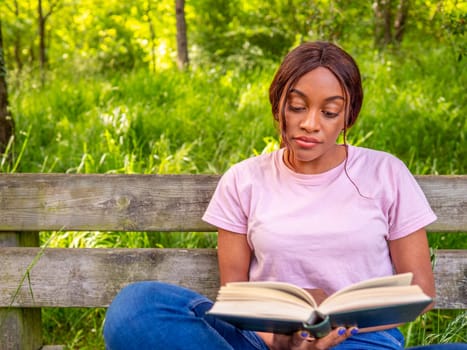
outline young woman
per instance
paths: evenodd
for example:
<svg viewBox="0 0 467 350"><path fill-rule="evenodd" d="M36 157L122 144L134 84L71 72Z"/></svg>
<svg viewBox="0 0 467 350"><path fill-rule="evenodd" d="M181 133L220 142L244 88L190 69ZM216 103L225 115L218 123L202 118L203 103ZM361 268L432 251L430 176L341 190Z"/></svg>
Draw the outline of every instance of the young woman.
<svg viewBox="0 0 467 350"><path fill-rule="evenodd" d="M203 219L218 227L218 249L221 284L234 281L273 280L293 283L309 290L319 300L352 283L370 278L406 272L413 272L413 283L417 284L430 296L434 297L435 291L425 227L436 219L416 181L402 162L393 156L383 152L352 146L345 143L347 130L356 122L362 104L363 94L359 70L352 57L336 45L324 41L301 44L288 54L279 68L270 87L270 98L273 116L278 123L283 147L274 152L245 160L235 165L223 175ZM144 282L131 285L120 292L108 310L104 331L107 349L301 349L402 349L405 343L402 335L395 325L371 329L337 328L324 338L314 339L300 332L289 336L240 330L205 313L213 304L207 298L184 288L157 282ZM343 145L336 141L343 134Z"/></svg>

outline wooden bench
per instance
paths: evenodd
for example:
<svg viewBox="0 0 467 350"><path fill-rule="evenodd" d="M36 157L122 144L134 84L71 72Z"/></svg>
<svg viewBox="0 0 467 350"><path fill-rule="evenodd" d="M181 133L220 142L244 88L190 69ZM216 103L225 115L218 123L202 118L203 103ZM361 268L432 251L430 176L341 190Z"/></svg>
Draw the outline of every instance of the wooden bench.
<svg viewBox="0 0 467 350"><path fill-rule="evenodd" d="M143 280L159 280L179 284L196 290L214 298L218 288L218 273L215 249L159 249L155 248L127 249L63 249L38 247L38 231L161 231L202 232L214 231L213 227L200 220L220 176L212 175L80 175L58 174L0 174L0 325L0 350L41 349L42 343L40 307L106 307L121 288L132 282ZM427 229L433 232L467 232L467 175L457 176L417 176L418 180L439 219ZM436 309L467 309L467 250L436 250L434 267L437 290Z"/></svg>

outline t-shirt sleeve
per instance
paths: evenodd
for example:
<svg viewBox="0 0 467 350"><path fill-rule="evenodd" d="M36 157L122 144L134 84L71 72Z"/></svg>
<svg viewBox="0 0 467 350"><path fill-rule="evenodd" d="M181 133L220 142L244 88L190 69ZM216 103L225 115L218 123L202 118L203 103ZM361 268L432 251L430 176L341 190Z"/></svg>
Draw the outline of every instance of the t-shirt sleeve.
<svg viewBox="0 0 467 350"><path fill-rule="evenodd" d="M401 238L406 236L416 231L425 227L436 220L437 218L430 206L423 191L413 175L410 172L403 162L400 161L399 165L393 175L394 176L393 187L390 191L393 191L393 202L389 209L389 240Z"/></svg>
<svg viewBox="0 0 467 350"><path fill-rule="evenodd" d="M231 168L222 176L219 182L207 208L202 218L206 222L219 228L233 232L244 234L247 232L247 216L244 203L246 202L242 200L242 190L239 181L239 177L235 169Z"/></svg>

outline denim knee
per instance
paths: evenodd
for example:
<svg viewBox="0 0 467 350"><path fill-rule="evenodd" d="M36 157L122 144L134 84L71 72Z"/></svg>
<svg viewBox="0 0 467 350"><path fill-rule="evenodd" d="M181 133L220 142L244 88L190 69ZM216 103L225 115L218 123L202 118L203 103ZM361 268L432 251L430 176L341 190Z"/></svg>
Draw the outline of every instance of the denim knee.
<svg viewBox="0 0 467 350"><path fill-rule="evenodd" d="M111 350L150 349L186 349L188 343L193 350L227 349L233 349L217 332L207 325L204 319L204 312L213 304L209 299L191 290L178 286L152 281L131 284L121 290L117 295L107 310L103 333L107 349Z"/></svg>
<svg viewBox="0 0 467 350"><path fill-rule="evenodd" d="M383 350L383 349L390 350L400 350L404 348L404 337L398 328L391 329L380 331L364 333L360 333L347 339L343 342L332 348L334 350L374 350L378 349Z"/></svg>
<svg viewBox="0 0 467 350"><path fill-rule="evenodd" d="M116 296L107 310L104 328L104 336L110 329L127 325L129 322L139 318L143 315L149 316L149 312L153 318L166 312L172 311L177 313L188 312L183 309L196 307L192 304L207 304L205 309L209 308L212 302L203 296L191 290L178 286L155 281L144 281L131 284L123 288Z"/></svg>

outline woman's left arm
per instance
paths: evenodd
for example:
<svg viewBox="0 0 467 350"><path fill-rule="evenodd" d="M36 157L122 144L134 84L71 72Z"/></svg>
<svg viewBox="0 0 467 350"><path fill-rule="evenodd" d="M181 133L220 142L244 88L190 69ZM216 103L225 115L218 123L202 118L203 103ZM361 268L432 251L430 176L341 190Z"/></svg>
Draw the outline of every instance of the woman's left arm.
<svg viewBox="0 0 467 350"><path fill-rule="evenodd" d="M399 239L389 241L389 248L393 264L397 273L412 272L413 276L412 284L418 284L427 295L433 298L435 297L435 290L434 279L431 265L429 248L425 229L421 229L411 234ZM394 324L392 325L371 327L360 329L360 333L383 330L399 326L401 324ZM434 303L425 308L424 313L432 308Z"/></svg>
<svg viewBox="0 0 467 350"><path fill-rule="evenodd" d="M423 291L429 296L433 298L435 297L435 285L430 257L430 252L426 233L425 229L420 229L402 238L389 241L389 247L392 261L397 273L413 272L413 279L412 283L420 286ZM425 312L433 307L433 302L424 310Z"/></svg>

